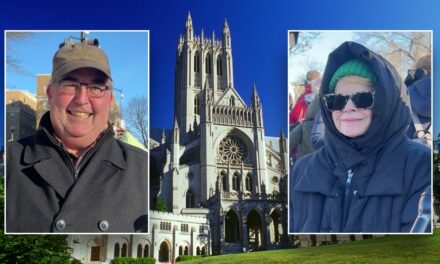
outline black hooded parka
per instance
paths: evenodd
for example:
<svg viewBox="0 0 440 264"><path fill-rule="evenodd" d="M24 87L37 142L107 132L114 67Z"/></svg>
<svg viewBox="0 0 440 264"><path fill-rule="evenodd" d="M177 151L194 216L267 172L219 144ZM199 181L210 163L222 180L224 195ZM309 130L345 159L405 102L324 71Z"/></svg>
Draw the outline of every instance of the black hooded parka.
<svg viewBox="0 0 440 264"><path fill-rule="evenodd" d="M384 58L356 42L345 42L330 54L323 77L320 95L320 104L325 125L325 139L326 145L317 151L299 160L291 172L289 183L290 194L289 199L289 231L297 233L335 233L348 232L383 233L408 232L417 216L418 201L421 194L431 183L431 152L428 147L408 139L406 133L410 120L409 102L406 88L394 67ZM347 61L358 58L367 61L379 79L374 87L375 93L372 119L368 130L361 136L354 138L346 137L337 130L332 119L332 113L324 106L323 95L329 93L329 83L336 70Z"/></svg>

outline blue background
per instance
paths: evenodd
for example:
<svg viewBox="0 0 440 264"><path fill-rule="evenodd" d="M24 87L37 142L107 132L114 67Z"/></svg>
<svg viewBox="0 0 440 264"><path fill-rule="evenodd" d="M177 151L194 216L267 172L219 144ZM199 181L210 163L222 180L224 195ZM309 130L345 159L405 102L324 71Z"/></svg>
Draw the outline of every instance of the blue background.
<svg viewBox="0 0 440 264"><path fill-rule="evenodd" d="M434 51L434 76L438 76L438 58L435 53L439 46L438 35L440 23L440 4L435 1L392 1L388 0L354 1L241 1L237 0L215 1L188 1L184 0L168 1L116 1L99 3L94 1L43 1L24 3L27 1L3 2L0 11L0 26L2 30L7 29L60 29L146 29L150 29L150 88L151 128L172 127L173 109L174 71L176 48L179 35L183 33L185 20L190 10L196 35L199 35L203 26L206 36L210 37L213 29L217 38L221 38L221 31L225 17L231 29L234 66L235 86L245 101L250 102L252 87L254 82L262 99L266 134L274 136L279 135L280 129L287 130L287 30L324 30L328 29L369 30L373 29L388 30L398 29L405 30L433 30ZM434 98L437 98L436 86L437 82L434 77ZM439 111L438 103L435 107L435 113ZM433 129L438 132L438 124Z"/></svg>

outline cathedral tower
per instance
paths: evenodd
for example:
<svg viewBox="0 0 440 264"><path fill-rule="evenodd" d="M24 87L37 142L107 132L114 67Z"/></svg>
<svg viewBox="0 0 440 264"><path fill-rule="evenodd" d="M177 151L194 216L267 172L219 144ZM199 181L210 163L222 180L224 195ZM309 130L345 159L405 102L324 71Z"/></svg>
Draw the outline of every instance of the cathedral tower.
<svg viewBox="0 0 440 264"><path fill-rule="evenodd" d="M203 29L200 36L194 35L193 22L189 12L185 24L184 35L180 36L177 48L175 74L175 97L174 112L180 127L180 135L182 139L186 137L187 133L194 130L194 123L200 124L200 110L202 91L206 82L211 90L214 91L214 100L219 98L226 89L234 86L233 79L231 37L229 27L225 19L221 40L216 39L214 30L210 39L205 36Z"/></svg>

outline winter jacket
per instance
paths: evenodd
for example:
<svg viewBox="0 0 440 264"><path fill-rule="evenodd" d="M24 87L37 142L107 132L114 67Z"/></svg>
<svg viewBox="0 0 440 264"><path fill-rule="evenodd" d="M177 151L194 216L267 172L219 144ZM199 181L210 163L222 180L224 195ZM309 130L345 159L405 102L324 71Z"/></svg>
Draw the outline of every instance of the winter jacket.
<svg viewBox="0 0 440 264"><path fill-rule="evenodd" d="M289 114L289 124L295 124L302 121L305 117L307 111L308 105L305 98L309 94L310 94L312 89L311 84L309 84L305 86L305 91L299 97L295 105L291 110Z"/></svg>
<svg viewBox="0 0 440 264"><path fill-rule="evenodd" d="M311 141L314 148L317 149L321 148L325 143L324 135L325 133L325 125L322 118L321 110L319 110L316 114L312 128L311 135Z"/></svg>
<svg viewBox="0 0 440 264"><path fill-rule="evenodd" d="M311 137L311 133L316 113L319 111L319 96L316 94L312 101L308 107L306 115L304 120L291 131L289 135L289 147L294 149L294 147L298 148L297 157L298 158L310 153L315 150L314 146L312 144Z"/></svg>
<svg viewBox="0 0 440 264"><path fill-rule="evenodd" d="M119 233L148 232L148 156L146 152L115 139L113 131L110 126L86 153L77 169L67 153L54 136L49 114L47 112L42 118L40 126L35 135L7 144L6 181L6 231L10 233L45 233L49 232L70 233L100 233L104 232Z"/></svg>
<svg viewBox="0 0 440 264"><path fill-rule="evenodd" d="M372 120L368 129L361 137L349 138L338 132L333 122L331 112L327 110L322 99L320 101L325 130L325 145L317 151L298 160L289 178L289 231L297 233L305 232L310 233L360 232L369 233L408 232L417 216L418 202L421 192L431 185L430 150L426 146L413 142L407 138L406 134L410 118L406 88L395 69L388 61L359 44L352 42L345 42L329 55L320 92L327 95L330 79L339 66L351 59L358 58L368 62L378 77L378 82L375 86L375 93Z"/></svg>
<svg viewBox="0 0 440 264"><path fill-rule="evenodd" d="M410 98L412 111L417 115L423 127L424 127L428 130L431 125L431 75L425 75L421 78L408 87L408 91ZM408 137L413 138L415 133L415 129L412 123L409 128L407 133Z"/></svg>

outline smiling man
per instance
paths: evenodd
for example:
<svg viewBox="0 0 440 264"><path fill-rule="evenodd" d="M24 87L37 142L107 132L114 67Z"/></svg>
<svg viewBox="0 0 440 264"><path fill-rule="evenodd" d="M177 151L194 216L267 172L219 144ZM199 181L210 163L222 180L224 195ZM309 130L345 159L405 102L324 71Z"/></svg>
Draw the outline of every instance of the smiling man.
<svg viewBox="0 0 440 264"><path fill-rule="evenodd" d="M65 42L54 55L53 61L52 78L47 88L49 111L42 116L38 130L35 135L8 144L7 148L6 197L7 208L6 215L6 232L11 233L45 233L49 232L72 233L98 233L102 232L119 233L148 232L148 178L147 171L148 157L146 152L115 139L113 129L108 120L113 96L112 91L112 78L108 58L102 49L82 39L81 43Z"/></svg>

